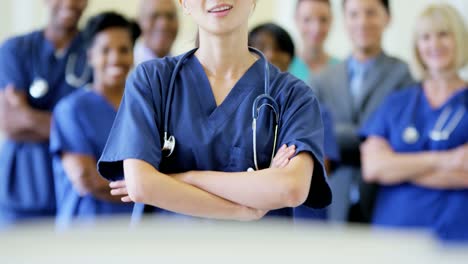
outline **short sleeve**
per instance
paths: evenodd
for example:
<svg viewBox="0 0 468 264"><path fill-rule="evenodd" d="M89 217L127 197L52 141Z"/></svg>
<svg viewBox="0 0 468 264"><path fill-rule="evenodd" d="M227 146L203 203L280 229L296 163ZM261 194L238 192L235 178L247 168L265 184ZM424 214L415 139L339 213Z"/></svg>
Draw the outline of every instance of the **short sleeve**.
<svg viewBox="0 0 468 264"><path fill-rule="evenodd" d="M324 129L324 153L326 158L335 162L339 162L340 158L339 148L337 142L334 128L332 115L325 105L320 104L321 115L323 123Z"/></svg>
<svg viewBox="0 0 468 264"><path fill-rule="evenodd" d="M26 58L21 57L25 56L18 48L22 46L18 38L16 38L5 41L0 48L0 89L4 89L8 84L12 84L18 89L27 89L29 85L28 75L26 74L26 70L22 64Z"/></svg>
<svg viewBox="0 0 468 264"><path fill-rule="evenodd" d="M389 95L371 116L365 121L363 126L359 129L359 136L364 139L370 136L378 136L387 139L389 138L390 126L389 118L389 114L392 112L391 109L393 95Z"/></svg>
<svg viewBox="0 0 468 264"><path fill-rule="evenodd" d="M86 137L84 127L82 124L83 120L80 117L81 111L75 107L77 105L70 102L65 98L57 105L53 112L50 140L50 150L53 155L59 155L63 153L71 153L92 156L96 155L93 150L92 143L89 138Z"/></svg>
<svg viewBox="0 0 468 264"><path fill-rule="evenodd" d="M102 155L98 163L98 170L101 175L107 179L113 181L118 180L123 178L123 161L127 159L136 159L144 161L150 164L158 170L161 159L161 140L157 120L160 116L161 100L159 82L156 76L150 80L144 64L140 64L131 74L127 81L123 98L105 147Z"/></svg>
<svg viewBox="0 0 468 264"><path fill-rule="evenodd" d="M331 203L331 191L327 182L323 159L323 149L324 135L320 109L318 102L311 89L302 82L298 82L295 86L289 90L287 98L283 98L281 107L282 113L279 136L279 146L284 144L296 146L297 153L306 152L310 154L314 160L314 170L309 194L304 205L313 208L323 208L327 206Z"/></svg>

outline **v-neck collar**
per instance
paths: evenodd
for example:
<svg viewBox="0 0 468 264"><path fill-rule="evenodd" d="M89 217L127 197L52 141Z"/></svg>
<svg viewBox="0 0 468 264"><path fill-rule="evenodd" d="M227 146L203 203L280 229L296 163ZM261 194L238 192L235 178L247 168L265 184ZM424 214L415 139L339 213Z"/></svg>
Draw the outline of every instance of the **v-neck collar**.
<svg viewBox="0 0 468 264"><path fill-rule="evenodd" d="M209 123L215 127L219 126L227 120L229 116L233 114L237 110L239 105L245 100L248 94L260 87L263 91L263 80L264 74L262 65L266 62L261 58L253 63L250 67L232 88L221 104L217 106L211 85L201 63L195 56L191 56L184 67L190 70L193 75L191 82L196 85L191 89L195 89L198 96L198 100L204 116Z"/></svg>
<svg viewBox="0 0 468 264"><path fill-rule="evenodd" d="M92 90L92 88L86 92L90 92L95 98L99 98L97 99L102 102L102 106L103 104L107 109L112 111L112 113L117 114L118 109L115 108L107 98L103 95L94 90Z"/></svg>
<svg viewBox="0 0 468 264"><path fill-rule="evenodd" d="M57 60L57 61L67 57L70 53L76 50L76 46L81 44L82 40L82 34L81 32L77 32L77 33L70 42L67 47L64 48L61 52L61 56L56 56L57 52L57 51L53 43L47 38L45 34L45 30L42 30L38 32L40 36L40 40L44 43L44 52L48 54L50 56L49 54L53 54L55 59Z"/></svg>
<svg viewBox="0 0 468 264"><path fill-rule="evenodd" d="M452 94L442 105L435 107L431 105L422 85L421 84L420 91L420 96L421 96L424 103L428 109L433 112L438 112L440 111L449 105L453 104L454 101L459 101L464 99L460 97L466 96L465 95L465 93L468 93L468 85Z"/></svg>

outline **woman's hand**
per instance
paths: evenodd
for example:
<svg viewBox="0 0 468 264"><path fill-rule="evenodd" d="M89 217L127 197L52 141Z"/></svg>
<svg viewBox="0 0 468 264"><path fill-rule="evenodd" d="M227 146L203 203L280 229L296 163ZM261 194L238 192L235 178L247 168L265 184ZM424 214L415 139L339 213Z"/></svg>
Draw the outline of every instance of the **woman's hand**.
<svg viewBox="0 0 468 264"><path fill-rule="evenodd" d="M110 193L114 196L124 196L120 199L124 202L133 202L129 196L125 180L118 180L120 181L115 181L110 183L109 185L111 189ZM169 174L169 176L183 182L188 183L189 183L188 180L191 172L187 172L183 173Z"/></svg>
<svg viewBox="0 0 468 264"><path fill-rule="evenodd" d="M290 160L294 155L296 151L296 146L294 145L289 146L288 148L286 144L283 144L281 148L279 149L277 153L273 159L271 166L271 168L283 168L287 166Z"/></svg>
<svg viewBox="0 0 468 264"><path fill-rule="evenodd" d="M122 202L133 202L130 198L128 194L128 193L125 180L118 180L120 181L115 181L110 183L109 185L111 189L110 191L111 195L116 196L123 196L121 199Z"/></svg>
<svg viewBox="0 0 468 264"><path fill-rule="evenodd" d="M360 147L362 164L362 173L363 177L366 182L374 182L378 181L378 177L382 168L382 163L384 163L388 160L389 156L393 154L393 150L389 144L385 140L378 138L370 138L363 142Z"/></svg>
<svg viewBox="0 0 468 264"><path fill-rule="evenodd" d="M468 172L468 143L451 150L450 150L443 154L443 157L441 162L439 163L443 171L449 171Z"/></svg>

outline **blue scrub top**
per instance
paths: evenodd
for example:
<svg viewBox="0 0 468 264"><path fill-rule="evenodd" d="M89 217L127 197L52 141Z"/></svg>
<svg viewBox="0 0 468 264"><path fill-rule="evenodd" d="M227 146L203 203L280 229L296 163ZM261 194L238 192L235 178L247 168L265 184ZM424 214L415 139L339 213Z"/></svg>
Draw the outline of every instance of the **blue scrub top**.
<svg viewBox="0 0 468 264"><path fill-rule="evenodd" d="M50 142L50 149L53 156L53 164L57 205L57 224L60 226L68 225L75 219L88 221L100 216L123 213L131 213L133 207L133 203L118 203L102 201L97 199L91 195L87 195L82 197L76 192L62 165L61 156L64 153L70 153L84 155L92 157L97 161L100 157L104 148L114 120L117 112L108 102L105 98L91 90L81 89L62 99L56 107L53 113L53 117Z"/></svg>
<svg viewBox="0 0 468 264"><path fill-rule="evenodd" d="M61 55L57 55L52 43L45 38L43 31L37 31L26 35L15 37L6 41L0 48L0 90L9 84L13 84L17 89L26 93L28 102L32 108L47 111L52 111L58 100L76 89L65 81L65 69L70 54L74 54L76 58L74 70L76 76L81 76L86 64L86 51L81 47L82 38L80 34L75 38L66 52ZM19 142L7 139L0 150L0 223L13 223L17 220L31 217L50 216L55 215L55 200L52 167L48 141L40 142ZM38 99L33 98L29 93L29 88L33 81L38 78L45 79L49 85L49 92L44 96Z"/></svg>
<svg viewBox="0 0 468 264"><path fill-rule="evenodd" d="M189 56L177 76L170 112L169 133L175 136L177 144L171 157L163 158L161 154L164 107L170 78L177 62L181 56L150 61L139 65L128 79L124 97L105 149L98 164L99 172L109 180L117 180L123 178L123 168L122 161L129 158L144 160L163 173L174 173L195 170L206 170L232 172L246 171L250 167L254 167L252 149L252 105L255 98L264 92L264 67L265 61L261 59L254 63L232 89L221 105L217 107L210 84L201 64L195 56ZM308 152L315 158L315 168L309 195L305 204L311 207L322 208L331 203L331 192L327 183L323 163L323 130L318 102L308 86L288 73L280 73L278 69L269 64L270 78L270 94L279 104L281 118L279 126L278 146L295 144L298 152ZM257 125L259 167L264 168L269 166L274 133L273 114L261 112ZM286 208L270 212L270 215L292 216L292 208Z"/></svg>
<svg viewBox="0 0 468 264"><path fill-rule="evenodd" d="M446 151L463 145L468 142L468 114L465 114L447 141L434 141L429 138L429 134L443 110L447 107L453 107L448 120L452 118L459 107L468 107L468 89L461 90L454 95L442 106L435 109L430 105L420 84L391 94L363 127L360 133L363 137L374 136L385 138L396 152L407 153L425 151ZM468 189L456 190L438 190L421 187L410 183L404 183L399 185L387 186L380 186L376 200L372 224L380 226L407 227L419 227L432 229L445 238L465 236L468 240ZM420 139L414 144L405 143L402 137L403 132L412 122L420 134Z"/></svg>
<svg viewBox="0 0 468 264"><path fill-rule="evenodd" d="M334 163L339 163L340 159L339 148L336 139L333 122L332 114L324 104L320 104L321 115L323 123L324 131L324 150L325 158ZM300 220L326 220L328 217L327 209L315 209L309 208L305 206L300 206L294 209L294 218Z"/></svg>

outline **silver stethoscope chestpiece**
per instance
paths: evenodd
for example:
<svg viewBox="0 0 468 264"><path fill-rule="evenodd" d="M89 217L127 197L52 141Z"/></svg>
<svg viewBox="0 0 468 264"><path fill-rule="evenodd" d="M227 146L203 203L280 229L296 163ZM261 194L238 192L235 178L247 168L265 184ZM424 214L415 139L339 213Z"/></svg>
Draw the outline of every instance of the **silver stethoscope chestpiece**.
<svg viewBox="0 0 468 264"><path fill-rule="evenodd" d="M171 136L167 137L167 133L165 133L164 138L163 147L161 151L169 153L165 156L168 157L170 157L172 154L175 148L176 141L174 136Z"/></svg>
<svg viewBox="0 0 468 264"><path fill-rule="evenodd" d="M443 141L448 140L449 136L449 134L445 131L434 131L436 130L432 131L431 132L429 136L433 141Z"/></svg>
<svg viewBox="0 0 468 264"><path fill-rule="evenodd" d="M43 79L36 79L31 85L29 89L29 93L33 98L37 99L41 98L47 94L49 90L48 83Z"/></svg>
<svg viewBox="0 0 468 264"><path fill-rule="evenodd" d="M412 144L416 143L419 139L419 134L417 130L414 126L408 126L404 131L402 136L405 143Z"/></svg>

